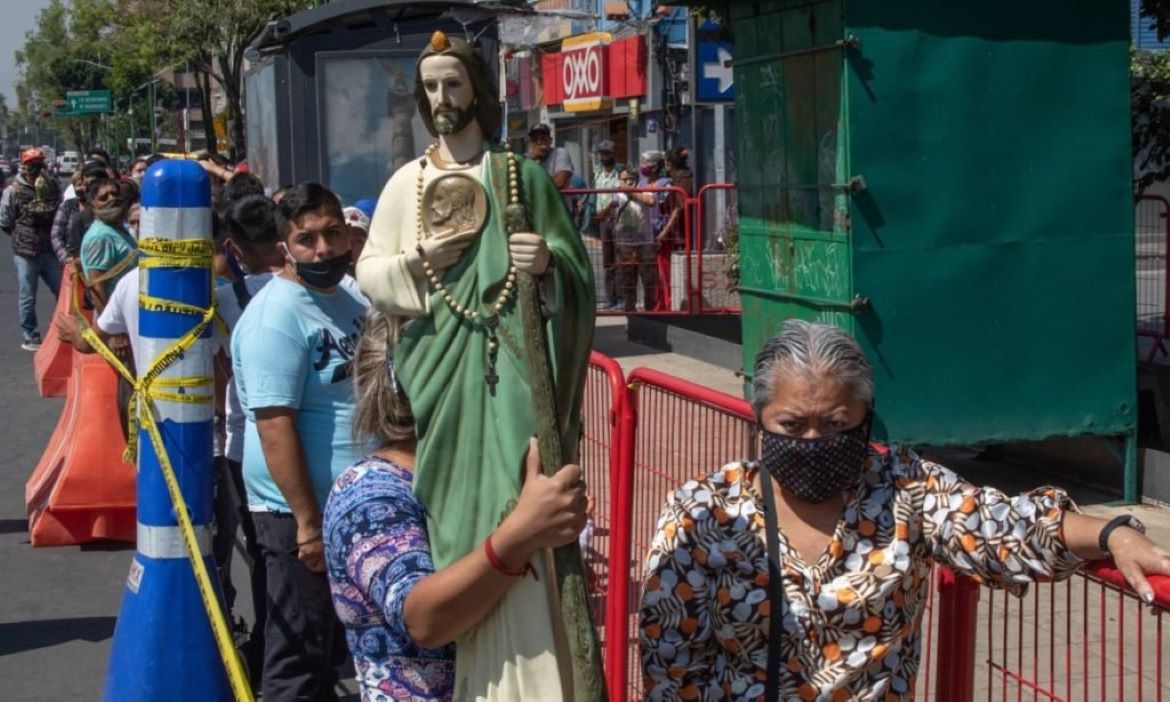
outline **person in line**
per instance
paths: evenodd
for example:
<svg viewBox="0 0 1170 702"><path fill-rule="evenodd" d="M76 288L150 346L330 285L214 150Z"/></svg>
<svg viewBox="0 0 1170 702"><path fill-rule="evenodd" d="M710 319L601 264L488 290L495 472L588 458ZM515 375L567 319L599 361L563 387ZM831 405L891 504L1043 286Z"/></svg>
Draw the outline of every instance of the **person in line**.
<svg viewBox="0 0 1170 702"><path fill-rule="evenodd" d="M129 168L129 178L141 186L143 180L147 169L149 165L148 161L146 157L138 157L131 162Z"/></svg>
<svg viewBox="0 0 1170 702"><path fill-rule="evenodd" d="M761 461L731 463L706 478L688 481L667 499L647 558L640 607L640 639L646 698L651 700L912 699L921 648L921 625L932 561L1018 595L1029 582L1067 578L1088 559L1111 557L1144 602L1154 601L1146 574L1170 574L1170 555L1145 537L1140 522L1127 515L1108 522L1080 514L1064 490L1047 486L1016 496L969 483L948 469L922 458L903 446L875 447L868 441L874 406L874 377L863 351L850 334L831 326L789 319L758 354L752 378L751 401L763 434Z"/></svg>
<svg viewBox="0 0 1170 702"><path fill-rule="evenodd" d="M559 190L563 190L569 186L574 170L572 160L567 150L561 147L554 147L551 134L551 129L547 124L538 123L529 130L528 137L528 157L540 163L545 170L552 179Z"/></svg>
<svg viewBox="0 0 1170 702"><path fill-rule="evenodd" d="M540 164L552 179L558 190L563 191L573 186L571 182L575 171L571 156L565 148L553 146L551 129L547 124L538 123L529 130L528 137L528 157ZM562 199L572 219L573 207L573 195L563 195Z"/></svg>
<svg viewBox="0 0 1170 702"><path fill-rule="evenodd" d="M599 193L595 196L595 205L594 209L598 232L601 241L604 290L604 308L614 310L623 308L617 293L616 261L614 243L614 211L611 206L614 199L614 194ZM619 175L620 168L616 162L614 143L610 140L604 140L598 143L596 150L600 167L594 171L593 187L599 189L616 189L620 186Z"/></svg>
<svg viewBox="0 0 1170 702"><path fill-rule="evenodd" d="M95 146L86 151L85 157L86 161L95 161L101 164L105 172L105 177L114 180L118 180L118 174L114 167L114 163L109 154L106 150L100 147Z"/></svg>
<svg viewBox="0 0 1170 702"><path fill-rule="evenodd" d="M54 221L52 236L54 249L60 259L63 252L66 258L64 262L77 266L82 240L95 218L91 198L96 182L107 180L105 167L98 161L88 161L81 170L82 182L75 188L75 201L70 204L70 199L63 202ZM61 219L62 209L68 210L65 218Z"/></svg>
<svg viewBox="0 0 1170 702"><path fill-rule="evenodd" d="M243 473L248 502L267 569L266 593L270 602L264 634L265 646L261 691L266 700L335 700L336 664L344 659L344 641L331 604L325 570L321 511L335 478L365 452L367 447L352 437L352 356L367 302L342 283L350 261L350 245L338 197L317 183L306 183L289 188L275 211L283 268L251 299L232 332L231 353L234 380L246 419L243 453Z"/></svg>
<svg viewBox="0 0 1170 702"><path fill-rule="evenodd" d="M656 254L657 270L660 283L655 309L662 311L671 310L671 253L684 245L684 212L686 205L686 197L693 195L694 180L693 175L688 166L689 151L684 147L678 147L670 152L666 159L666 178L661 182L682 189L687 195L674 191L666 194L662 207L666 219L660 229L656 230L655 237L658 246Z"/></svg>
<svg viewBox="0 0 1170 702"><path fill-rule="evenodd" d="M363 700L445 701L454 698L454 640L480 623L518 579L517 574L537 551L571 542L585 525L587 499L579 466L566 466L552 478L541 474L535 442L529 444L524 484L514 509L489 536L483 549L474 550L436 573L431 559L425 508L411 490L415 458L414 420L393 368L393 354L398 342L398 323L376 312L369 313L359 338L354 361L354 387L357 400L353 429L356 434L377 442L378 449L350 466L337 480L326 504L324 519L327 570L335 609L345 628Z"/></svg>
<svg viewBox="0 0 1170 702"><path fill-rule="evenodd" d="M234 603L236 588L231 585L229 560L237 526L242 533L245 549L251 560L250 581L254 620L248 634L240 649L254 684L262 679L264 651L264 633L267 619L266 572L264 555L258 544L252 513L249 509L243 471L246 418L231 369L232 361L229 347L224 347L220 366L227 369L224 410L225 440L217 487L216 513L218 548L213 543L213 551L221 554L216 557L229 610ZM243 276L216 289L217 309L230 334L253 299L284 267L285 261L276 245L280 242L275 216L275 205L263 195L245 195L226 207L221 224L225 233L224 246L229 255L242 266Z"/></svg>
<svg viewBox="0 0 1170 702"><path fill-rule="evenodd" d="M136 273L121 277L114 286L107 302L95 320L92 326L98 337L125 366L130 373L137 375L137 365L139 357L140 339L138 331L140 276ZM84 320L73 313L58 315L56 319L57 335L59 340L72 346L78 353L91 354L97 352L82 335ZM128 410L132 389L129 383L118 375L117 409L124 439L128 438Z"/></svg>
<svg viewBox="0 0 1170 702"><path fill-rule="evenodd" d="M641 280L643 295L642 310L652 310L656 304L659 284L654 258L655 245L650 214L651 207L643 202L643 195L655 195L635 192L635 188L639 186L639 177L632 167L625 167L620 171L619 180L622 191L614 196L610 204L614 227L615 261L618 293L622 311L631 312L637 310L638 281Z"/></svg>
<svg viewBox="0 0 1170 702"><path fill-rule="evenodd" d="M368 238L370 223L370 217L361 209L356 206L344 208L343 212L347 229L351 240L352 262L349 269L349 275L354 275L357 262Z"/></svg>
<svg viewBox="0 0 1170 702"><path fill-rule="evenodd" d="M62 200L55 213L50 232L50 240L53 251L62 267L64 274L68 274L68 269L73 257L68 250L66 236L68 220L79 210L85 187L84 171L80 168L72 174L70 186L63 195Z"/></svg>
<svg viewBox="0 0 1170 702"><path fill-rule="evenodd" d="M34 352L42 345L36 312L36 296L39 282L43 281L55 298L58 294L61 281L61 265L53 251L51 239L52 222L60 202L60 191L55 178L45 172L45 156L39 148L30 148L22 152L20 170L16 178L0 195L0 230L10 237L18 281L18 304L21 333L21 349Z"/></svg>
<svg viewBox="0 0 1170 702"><path fill-rule="evenodd" d="M128 207L120 184L114 180L95 181L91 188L92 202L95 219L82 238L79 256L83 274L83 281L89 292L95 308L99 314L106 304L118 280L137 266L137 242L125 229L125 217Z"/></svg>

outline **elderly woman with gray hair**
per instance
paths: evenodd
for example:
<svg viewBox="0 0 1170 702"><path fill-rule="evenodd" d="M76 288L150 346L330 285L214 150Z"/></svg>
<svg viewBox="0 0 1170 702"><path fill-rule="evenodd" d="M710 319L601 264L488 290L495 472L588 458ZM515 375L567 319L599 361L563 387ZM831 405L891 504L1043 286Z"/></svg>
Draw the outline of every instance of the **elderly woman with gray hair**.
<svg viewBox="0 0 1170 702"><path fill-rule="evenodd" d="M687 482L667 499L648 558L640 609L640 637L646 695L652 700L910 700L913 695L921 650L921 622L932 561L997 587L1019 592L1030 582L1068 577L1086 560L1111 556L1142 599L1153 600L1145 574L1170 574L1170 555L1147 540L1139 522L1127 516L1108 522L1079 514L1065 491L1047 486L1016 496L972 484L903 447L878 448L869 443L874 387L872 369L855 339L835 327L791 320L763 347L754 367L752 403L763 434L761 461L732 463L706 478Z"/></svg>

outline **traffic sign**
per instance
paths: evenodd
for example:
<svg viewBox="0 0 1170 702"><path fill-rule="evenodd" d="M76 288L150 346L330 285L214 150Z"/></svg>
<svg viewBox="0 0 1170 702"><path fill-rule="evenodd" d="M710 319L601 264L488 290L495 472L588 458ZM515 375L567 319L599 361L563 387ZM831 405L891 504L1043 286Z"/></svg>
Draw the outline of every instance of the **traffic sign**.
<svg viewBox="0 0 1170 702"><path fill-rule="evenodd" d="M701 102L732 102L735 98L733 69L730 65L734 54L734 45L730 42L719 40L720 25L709 18L699 27L696 44L697 99Z"/></svg>
<svg viewBox="0 0 1170 702"><path fill-rule="evenodd" d="M54 112L55 116L82 116L91 114L112 113L111 95L109 90L87 90L85 91L67 91L63 108L55 108Z"/></svg>

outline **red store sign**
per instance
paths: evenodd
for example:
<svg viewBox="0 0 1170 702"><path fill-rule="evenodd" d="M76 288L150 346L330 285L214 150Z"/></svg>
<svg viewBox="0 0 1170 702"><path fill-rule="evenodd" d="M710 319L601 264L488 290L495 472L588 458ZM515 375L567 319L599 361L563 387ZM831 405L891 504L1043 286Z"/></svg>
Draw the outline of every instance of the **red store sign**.
<svg viewBox="0 0 1170 702"><path fill-rule="evenodd" d="M607 99L637 97L644 95L646 88L646 45L643 36L630 37L611 42L607 33L593 33L564 39L561 52L542 55L541 61L544 101L546 105L562 104L566 111L586 111L603 109Z"/></svg>

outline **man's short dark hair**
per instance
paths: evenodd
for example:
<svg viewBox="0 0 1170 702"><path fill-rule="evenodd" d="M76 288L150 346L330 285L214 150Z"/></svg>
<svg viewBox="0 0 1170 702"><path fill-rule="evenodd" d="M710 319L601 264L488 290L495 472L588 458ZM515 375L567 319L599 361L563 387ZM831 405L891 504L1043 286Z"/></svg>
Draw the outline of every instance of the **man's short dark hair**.
<svg viewBox="0 0 1170 702"><path fill-rule="evenodd" d="M129 207L132 204L140 201L140 188L134 180L126 179L119 182L120 196L125 207Z"/></svg>
<svg viewBox="0 0 1170 702"><path fill-rule="evenodd" d="M225 200L231 202L250 195L265 195L264 183L255 175L247 172L236 174L226 182L221 191Z"/></svg>
<svg viewBox="0 0 1170 702"><path fill-rule="evenodd" d="M296 185L287 189L275 211L278 236L282 239L288 236L291 225L302 215L323 210L337 217L340 221L345 222L340 201L334 193L318 183L309 182Z"/></svg>
<svg viewBox="0 0 1170 702"><path fill-rule="evenodd" d="M213 194L213 208L222 215L226 215L233 203L246 196L255 195L265 195L263 183L255 175L248 173L241 173L235 175Z"/></svg>
<svg viewBox="0 0 1170 702"><path fill-rule="evenodd" d="M279 239L276 218L276 205L264 195L246 195L232 202L223 218L223 223L228 235L240 248L253 252L259 247L275 244Z"/></svg>
<svg viewBox="0 0 1170 702"><path fill-rule="evenodd" d="M86 157L95 157L102 161L107 166L111 164L111 159L107 151L100 147L91 147L86 153Z"/></svg>
<svg viewBox="0 0 1170 702"><path fill-rule="evenodd" d="M113 187L118 188L120 184L116 180L109 178L107 174L103 171L101 175L94 177L88 187L89 197L91 201L98 191L105 187Z"/></svg>
<svg viewBox="0 0 1170 702"><path fill-rule="evenodd" d="M108 178L108 172L104 164L98 161L88 161L84 166L82 170L82 177L87 179L92 178L99 178L103 179Z"/></svg>
<svg viewBox="0 0 1170 702"><path fill-rule="evenodd" d="M146 162L148 167L160 161L166 160L166 158L160 154L153 153L145 157Z"/></svg>
<svg viewBox="0 0 1170 702"><path fill-rule="evenodd" d="M130 162L128 169L132 171L135 166L139 163L141 163L144 165L148 165L146 157L137 157Z"/></svg>

